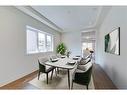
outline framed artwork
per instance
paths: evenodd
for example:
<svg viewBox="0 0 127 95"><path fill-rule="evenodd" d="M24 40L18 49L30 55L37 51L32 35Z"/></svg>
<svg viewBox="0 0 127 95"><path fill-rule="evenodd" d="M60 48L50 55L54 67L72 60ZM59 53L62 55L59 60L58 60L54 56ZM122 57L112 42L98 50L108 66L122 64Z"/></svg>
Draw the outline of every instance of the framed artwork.
<svg viewBox="0 0 127 95"><path fill-rule="evenodd" d="M113 54L120 55L120 27L119 27L115 29L106 35L105 36L105 52Z"/></svg>

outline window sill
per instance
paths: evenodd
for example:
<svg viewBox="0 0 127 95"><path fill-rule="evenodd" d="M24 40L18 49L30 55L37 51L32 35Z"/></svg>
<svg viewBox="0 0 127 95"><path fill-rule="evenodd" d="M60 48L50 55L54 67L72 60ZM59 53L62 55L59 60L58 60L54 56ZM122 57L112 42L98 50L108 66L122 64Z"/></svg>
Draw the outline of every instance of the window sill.
<svg viewBox="0 0 127 95"><path fill-rule="evenodd" d="M38 52L28 53L25 54L29 55L33 55L40 54L49 53L53 53L55 51L49 51L45 52Z"/></svg>

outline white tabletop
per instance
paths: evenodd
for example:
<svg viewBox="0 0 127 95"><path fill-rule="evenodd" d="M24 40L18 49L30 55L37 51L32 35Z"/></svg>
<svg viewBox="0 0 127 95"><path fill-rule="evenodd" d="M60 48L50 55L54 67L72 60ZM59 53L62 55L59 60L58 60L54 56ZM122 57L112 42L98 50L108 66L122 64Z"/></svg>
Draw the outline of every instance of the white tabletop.
<svg viewBox="0 0 127 95"><path fill-rule="evenodd" d="M57 67L65 69L71 69L75 68L76 65L77 67L77 62L80 61L80 57L78 60L73 60L73 58L69 58L65 57L67 58L59 58L57 62L53 62L49 61L45 62L46 65ZM67 63L70 62L75 62L75 64L73 65Z"/></svg>

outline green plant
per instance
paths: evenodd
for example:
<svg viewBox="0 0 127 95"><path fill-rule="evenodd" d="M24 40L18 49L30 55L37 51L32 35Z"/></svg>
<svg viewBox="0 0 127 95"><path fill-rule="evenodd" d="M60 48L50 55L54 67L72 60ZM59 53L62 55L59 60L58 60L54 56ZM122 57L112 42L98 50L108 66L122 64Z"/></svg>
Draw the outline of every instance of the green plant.
<svg viewBox="0 0 127 95"><path fill-rule="evenodd" d="M66 49L65 45L62 43L58 45L57 49L57 53L60 53L61 55L65 55Z"/></svg>

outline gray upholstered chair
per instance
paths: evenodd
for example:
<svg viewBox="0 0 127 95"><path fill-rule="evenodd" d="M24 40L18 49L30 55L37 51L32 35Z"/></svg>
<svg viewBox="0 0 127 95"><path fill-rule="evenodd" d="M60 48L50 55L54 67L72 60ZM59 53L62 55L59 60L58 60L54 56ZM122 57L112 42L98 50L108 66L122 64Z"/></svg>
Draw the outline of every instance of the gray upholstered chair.
<svg viewBox="0 0 127 95"><path fill-rule="evenodd" d="M77 69L74 74L72 79L72 83L71 88L73 88L73 84L74 82L78 84L85 85L86 85L87 88L87 90L91 79L92 70L92 66L93 66L91 62L90 62L88 63L80 68L81 69Z"/></svg>
<svg viewBox="0 0 127 95"><path fill-rule="evenodd" d="M51 78L52 79L54 69L56 68L51 66L46 66L45 63L46 61L47 63L48 59L47 57L42 57L44 58L38 58L39 68L38 75L38 79L39 81L40 74L41 72L46 74L47 78L47 85L48 83L48 73L52 71Z"/></svg>
<svg viewBox="0 0 127 95"><path fill-rule="evenodd" d="M51 61L54 62L58 61L59 60L57 55L51 55L50 58ZM59 75L59 69L58 67L55 69L56 77L58 72Z"/></svg>
<svg viewBox="0 0 127 95"><path fill-rule="evenodd" d="M86 60L88 58L92 58L92 53L90 53L90 54L83 58L84 59Z"/></svg>
<svg viewBox="0 0 127 95"><path fill-rule="evenodd" d="M89 57L86 59L81 58L83 59L81 59L79 65L84 65L91 61L91 56L89 59Z"/></svg>

